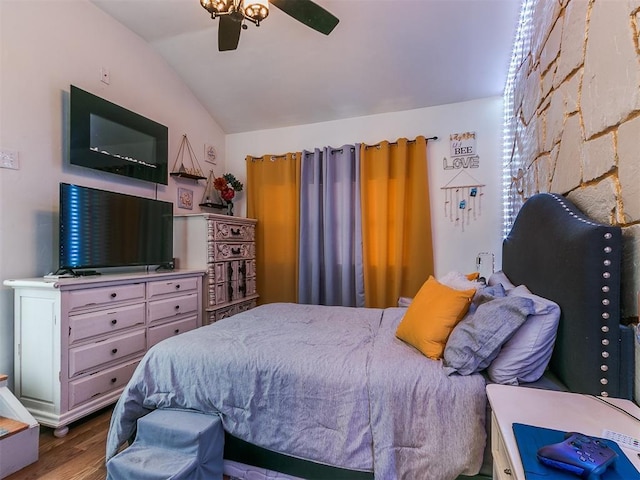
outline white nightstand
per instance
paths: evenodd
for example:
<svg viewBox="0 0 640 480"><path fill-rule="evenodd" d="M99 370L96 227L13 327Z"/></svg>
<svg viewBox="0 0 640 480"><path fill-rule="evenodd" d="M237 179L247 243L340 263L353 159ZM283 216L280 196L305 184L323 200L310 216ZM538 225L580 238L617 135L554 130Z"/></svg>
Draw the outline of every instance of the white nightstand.
<svg viewBox="0 0 640 480"><path fill-rule="evenodd" d="M487 393L492 411L492 430L493 480L525 480L524 472L512 427L513 423L521 423L564 431L575 431L594 436L602 436L603 429L619 432L636 438L640 438L640 424L626 415L592 397L579 394L493 384L487 386ZM611 398L605 399L640 419L640 408L631 401ZM640 470L640 459L634 449L621 448L639 472Z"/></svg>

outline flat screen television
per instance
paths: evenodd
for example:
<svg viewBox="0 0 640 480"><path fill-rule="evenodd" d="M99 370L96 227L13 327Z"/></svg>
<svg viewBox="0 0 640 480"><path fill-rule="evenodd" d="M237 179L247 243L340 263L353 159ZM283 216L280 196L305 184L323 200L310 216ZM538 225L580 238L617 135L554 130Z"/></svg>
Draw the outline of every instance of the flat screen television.
<svg viewBox="0 0 640 480"><path fill-rule="evenodd" d="M71 85L70 90L70 164L76 165L161 184L168 185L168 127Z"/></svg>
<svg viewBox="0 0 640 480"><path fill-rule="evenodd" d="M173 257L173 204L169 202L123 194L60 182L59 221L59 272L82 274L73 270L111 267L169 265Z"/></svg>

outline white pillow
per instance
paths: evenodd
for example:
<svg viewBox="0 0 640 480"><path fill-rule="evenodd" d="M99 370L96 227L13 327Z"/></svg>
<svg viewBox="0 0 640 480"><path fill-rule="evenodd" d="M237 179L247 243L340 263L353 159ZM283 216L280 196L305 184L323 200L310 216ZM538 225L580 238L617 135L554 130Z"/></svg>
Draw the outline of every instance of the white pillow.
<svg viewBox="0 0 640 480"><path fill-rule="evenodd" d="M480 282L474 281L469 280L465 274L455 271L451 271L442 277L438 279L438 282L451 288L457 290L463 291L471 289L478 289L483 286Z"/></svg>
<svg viewBox="0 0 640 480"><path fill-rule="evenodd" d="M528 316L527 320L503 346L499 354L487 369L490 379L496 383L516 385L520 383L527 383L536 381L543 375L552 355L560 316L560 308L556 303L533 294L523 285L507 290L507 296L518 296L532 299L534 303L534 314Z"/></svg>

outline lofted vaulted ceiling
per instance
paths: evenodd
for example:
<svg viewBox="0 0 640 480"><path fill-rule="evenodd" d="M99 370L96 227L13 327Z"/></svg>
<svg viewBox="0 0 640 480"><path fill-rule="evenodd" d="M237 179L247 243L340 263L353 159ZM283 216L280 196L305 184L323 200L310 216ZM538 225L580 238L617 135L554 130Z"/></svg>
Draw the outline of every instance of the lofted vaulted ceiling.
<svg viewBox="0 0 640 480"><path fill-rule="evenodd" d="M213 21L197 0L91 0L94 4L139 35L171 65L227 134L312 123L447 104L500 95L504 88L520 6L520 0L315 0L318 4L338 17L340 22L329 37L314 31L274 7L259 28L251 24L242 33L237 51L219 52L217 46L218 19Z"/></svg>

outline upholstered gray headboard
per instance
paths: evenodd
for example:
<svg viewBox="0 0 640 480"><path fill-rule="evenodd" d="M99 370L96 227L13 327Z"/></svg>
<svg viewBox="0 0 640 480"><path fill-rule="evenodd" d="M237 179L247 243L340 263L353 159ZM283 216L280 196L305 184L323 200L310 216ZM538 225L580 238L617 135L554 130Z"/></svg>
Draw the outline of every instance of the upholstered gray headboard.
<svg viewBox="0 0 640 480"><path fill-rule="evenodd" d="M620 284L622 237L620 228L596 223L587 218L566 198L553 194L538 194L527 200L521 209L509 234L503 242L503 271L515 285L525 284L533 293L557 302L561 309L559 330L550 365L550 369L570 391L598 395L631 398L634 366L633 353L633 333L630 327L620 325Z"/></svg>

